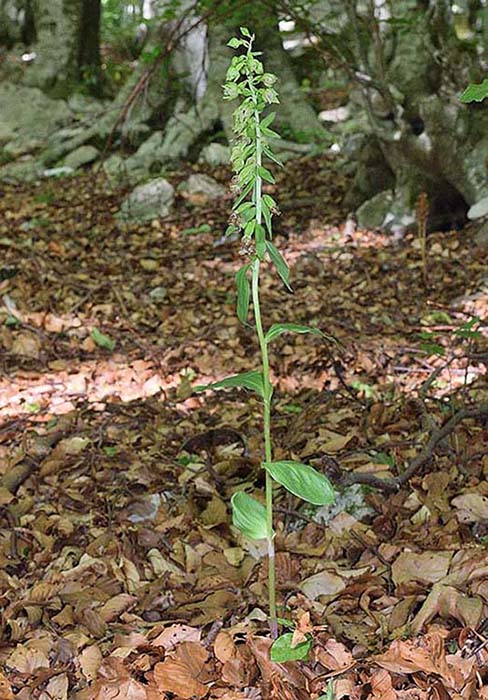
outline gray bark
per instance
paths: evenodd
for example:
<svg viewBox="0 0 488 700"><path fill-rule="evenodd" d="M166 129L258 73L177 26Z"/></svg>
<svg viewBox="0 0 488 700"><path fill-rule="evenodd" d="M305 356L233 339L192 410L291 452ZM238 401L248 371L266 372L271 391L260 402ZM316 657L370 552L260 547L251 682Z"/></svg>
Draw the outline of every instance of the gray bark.
<svg viewBox="0 0 488 700"><path fill-rule="evenodd" d="M408 225L414 220L415 202L421 192L427 192L431 203L431 228L449 226L473 204L488 194L488 115L485 110L461 104L459 97L462 90L469 82L482 77L478 55L456 37L449 3L442 1L431 4L427 15L408 32L399 32L384 38L382 47L385 71L382 76L377 52L369 45L367 68L375 86L368 88L367 81L361 85L361 93L368 115L371 135L382 151L378 162L383 161L396 178L392 191L392 205L386 222L391 228ZM364 173L358 172L356 186L349 195L349 202L357 205L362 191L367 189L363 180ZM452 212L450 203L462 211Z"/></svg>
<svg viewBox="0 0 488 700"><path fill-rule="evenodd" d="M83 14L83 0L37 0L35 8L35 21L37 37L37 43L35 48L37 56L25 79L26 84L61 95L68 94L79 79L78 66L80 47L80 32Z"/></svg>

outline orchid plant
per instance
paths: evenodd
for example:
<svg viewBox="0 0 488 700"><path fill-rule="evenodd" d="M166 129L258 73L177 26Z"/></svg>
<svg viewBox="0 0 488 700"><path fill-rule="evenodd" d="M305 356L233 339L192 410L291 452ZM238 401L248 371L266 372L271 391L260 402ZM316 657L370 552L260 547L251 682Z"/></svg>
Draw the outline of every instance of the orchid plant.
<svg viewBox="0 0 488 700"><path fill-rule="evenodd" d="M241 490L232 496L233 525L247 538L267 541L268 567L269 620L272 637L277 638L279 622L287 624L277 616L275 573L275 554L273 520L273 488L279 484L296 496L314 505L326 505L333 502L334 494L331 484L325 476L309 465L291 460L274 461L271 430L271 419L273 387L270 375L270 346L282 333L312 334L329 338L318 329L292 323L281 323L265 328L261 312L260 281L263 263L270 261L287 289L291 291L288 265L272 241L272 217L278 210L276 200L269 194L264 192L264 183L275 183L274 177L264 163L268 160L281 165L273 150L269 141L280 136L270 128L275 115L271 112L265 114L269 105L280 102L275 88L276 76L265 71L258 52L253 49L254 37L247 28L241 28L239 37L232 38L227 45L240 51L232 60L228 70L224 87L224 100L240 100L233 114L233 128L235 135L231 156L236 197L227 234L242 233L241 253L248 259L236 275L237 297L237 317L247 327L252 300L255 332L259 343L261 366L203 387L199 389L217 389L240 387L256 392L263 400L263 429L265 485L265 503ZM271 656L275 661L306 658L311 642L293 645L292 633L288 632L274 641Z"/></svg>

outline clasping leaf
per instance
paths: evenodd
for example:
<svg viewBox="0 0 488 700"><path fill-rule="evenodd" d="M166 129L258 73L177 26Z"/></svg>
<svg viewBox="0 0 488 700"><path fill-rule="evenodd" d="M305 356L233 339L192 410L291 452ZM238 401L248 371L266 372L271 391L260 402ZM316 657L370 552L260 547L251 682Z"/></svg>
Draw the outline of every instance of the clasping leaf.
<svg viewBox="0 0 488 700"><path fill-rule="evenodd" d="M275 266L282 280L288 289L292 291L289 280L289 269L287 264L280 252L274 245L271 241L266 241L266 248L269 254L271 260Z"/></svg>
<svg viewBox="0 0 488 700"><path fill-rule="evenodd" d="M237 295L237 315L240 321L246 326L249 309L250 301L250 284L247 275L248 270L251 265L247 264L238 271L236 275Z"/></svg>
<svg viewBox="0 0 488 700"><path fill-rule="evenodd" d="M308 465L293 461L287 460L265 463L264 467L272 477L276 481L293 494L314 505L331 505L334 501L334 490L328 478L323 474Z"/></svg>
<svg viewBox="0 0 488 700"><path fill-rule="evenodd" d="M233 516L233 525L243 534L251 539L259 540L267 538L266 510L264 505L256 499L250 496L243 491L239 491L233 495L231 500Z"/></svg>
<svg viewBox="0 0 488 700"><path fill-rule="evenodd" d="M282 334L288 332L300 334L313 334L335 342L335 339L327 335L318 329L309 326L290 323L282 323L278 324L275 324L270 327L265 337L267 343L271 342Z"/></svg>
<svg viewBox="0 0 488 700"><path fill-rule="evenodd" d="M204 385L199 385L195 387L195 391L203 391L209 389L234 388L239 387L248 389L254 391L264 398L264 385L262 372L258 370L252 370L250 371L228 377L220 381Z"/></svg>

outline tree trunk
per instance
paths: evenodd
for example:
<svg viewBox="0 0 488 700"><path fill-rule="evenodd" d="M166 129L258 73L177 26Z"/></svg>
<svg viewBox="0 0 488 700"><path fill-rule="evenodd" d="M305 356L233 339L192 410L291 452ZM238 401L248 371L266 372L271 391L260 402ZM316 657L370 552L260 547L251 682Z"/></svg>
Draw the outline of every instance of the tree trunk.
<svg viewBox="0 0 488 700"><path fill-rule="evenodd" d="M20 24L18 16L20 8L17 3L10 0L0 0L0 46L9 49L18 41L20 33Z"/></svg>
<svg viewBox="0 0 488 700"><path fill-rule="evenodd" d="M486 109L463 105L458 98L468 82L478 81L484 77L477 52L456 37L450 3L443 0L434 0L429 3L421 3L425 14L415 21L408 32L397 31L381 37L382 46L367 45L367 77L360 80L360 90L368 116L371 135L367 145L371 150L371 139L379 145L378 164L383 163L395 179L389 194L381 199L381 206L385 207L383 224L393 230L403 230L415 221L415 202L421 192L427 192L431 205L430 228L445 228L463 222L468 207L488 195L488 116ZM362 192L375 183L361 181L366 173L359 170L355 185L348 197L348 204L357 206ZM354 7L355 21L361 37L365 36L365 20ZM353 74L361 64L361 57L356 47L356 65L352 66ZM374 37L374 29L369 25L369 35ZM384 74L379 59L380 54L384 62Z"/></svg>
<svg viewBox="0 0 488 700"><path fill-rule="evenodd" d="M83 4L83 9L81 21L78 62L79 77L90 89L93 94L97 95L101 95L101 73L100 40L101 0L85 0Z"/></svg>
<svg viewBox="0 0 488 700"><path fill-rule="evenodd" d="M37 56L26 77L26 83L48 91L55 96L63 97L74 91L82 80L86 79L87 86L97 93L100 83L100 53L99 44L100 22L100 0L37 0L34 5L34 21L37 38L35 49Z"/></svg>

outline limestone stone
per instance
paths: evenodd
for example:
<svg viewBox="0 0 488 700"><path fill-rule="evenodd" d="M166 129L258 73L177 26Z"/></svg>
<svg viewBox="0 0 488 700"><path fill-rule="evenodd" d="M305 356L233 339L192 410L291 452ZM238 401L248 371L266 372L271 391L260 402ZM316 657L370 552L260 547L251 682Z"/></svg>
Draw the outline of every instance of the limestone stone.
<svg viewBox="0 0 488 700"><path fill-rule="evenodd" d="M360 227L367 229L372 229L379 228L384 224L393 203L393 196L391 190L384 190L362 204L357 211L357 220Z"/></svg>
<svg viewBox="0 0 488 700"><path fill-rule="evenodd" d="M212 142L203 148L200 154L199 162L204 162L214 166L217 165L228 164L230 159L230 151L229 147L216 142Z"/></svg>
<svg viewBox="0 0 488 700"><path fill-rule="evenodd" d="M174 189L170 183L164 178L156 178L135 188L128 198L123 202L119 213L118 218L124 221L129 222L140 223L153 220L168 215L174 200Z"/></svg>
<svg viewBox="0 0 488 700"><path fill-rule="evenodd" d="M99 151L95 147L88 145L84 145L69 153L64 159L64 165L75 170L96 160L99 155Z"/></svg>
<svg viewBox="0 0 488 700"><path fill-rule="evenodd" d="M469 210L467 215L470 220L478 219L484 217L488 215L488 195L475 203Z"/></svg>
<svg viewBox="0 0 488 700"><path fill-rule="evenodd" d="M217 199L223 196L227 193L227 189L214 180L212 177L204 174L192 174L181 186L181 191L185 192L190 198L195 197L201 197L208 200L212 200Z"/></svg>

